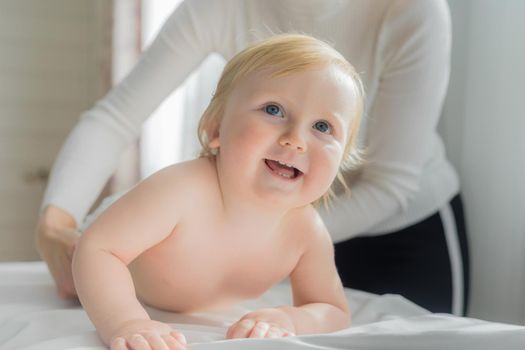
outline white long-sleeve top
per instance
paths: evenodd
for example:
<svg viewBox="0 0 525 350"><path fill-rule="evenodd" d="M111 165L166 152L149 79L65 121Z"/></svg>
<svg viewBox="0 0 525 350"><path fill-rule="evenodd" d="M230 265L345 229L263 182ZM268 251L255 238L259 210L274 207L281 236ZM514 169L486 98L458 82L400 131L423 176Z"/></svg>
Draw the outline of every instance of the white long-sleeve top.
<svg viewBox="0 0 525 350"><path fill-rule="evenodd" d="M54 165L42 206L53 204L69 212L80 223L116 167L121 154L139 135L142 124L159 104L212 52L218 53L228 60L250 43L276 33L295 32L310 34L329 42L349 60L360 74L366 90L365 114L359 140L367 161L356 180L351 183L351 195L341 194L334 203L333 210L319 209L335 243L358 235L387 233L410 225L433 213L459 191L457 175L445 155L444 148L436 129L448 83L451 40L451 25L446 0L205 0L186 0L169 17L155 40L143 54L131 73L91 109L84 113L64 144Z"/></svg>

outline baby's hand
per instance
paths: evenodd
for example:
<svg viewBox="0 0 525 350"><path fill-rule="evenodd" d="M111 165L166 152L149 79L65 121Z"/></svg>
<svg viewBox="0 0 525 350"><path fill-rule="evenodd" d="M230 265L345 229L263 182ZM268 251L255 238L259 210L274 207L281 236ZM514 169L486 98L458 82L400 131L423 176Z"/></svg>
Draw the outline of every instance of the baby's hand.
<svg viewBox="0 0 525 350"><path fill-rule="evenodd" d="M229 328L226 335L226 339L237 338L271 338L291 336L295 336L295 327L290 317L282 310L275 308L267 308L251 312L247 314Z"/></svg>
<svg viewBox="0 0 525 350"><path fill-rule="evenodd" d="M168 325L157 321L149 320L132 320L127 322L116 331L111 339L110 344L111 350L167 350L186 350L186 340L183 334L174 330Z"/></svg>

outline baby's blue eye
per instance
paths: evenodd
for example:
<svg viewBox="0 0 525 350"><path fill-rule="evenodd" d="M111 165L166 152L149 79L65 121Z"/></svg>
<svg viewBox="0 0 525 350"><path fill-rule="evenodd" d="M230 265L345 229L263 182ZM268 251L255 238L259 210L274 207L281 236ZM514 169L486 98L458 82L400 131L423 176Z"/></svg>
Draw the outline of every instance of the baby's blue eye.
<svg viewBox="0 0 525 350"><path fill-rule="evenodd" d="M270 105L265 106L265 112L271 115L282 117L283 115L281 109L278 105L272 104L268 104Z"/></svg>
<svg viewBox="0 0 525 350"><path fill-rule="evenodd" d="M313 126L313 128L323 133L331 133L332 129L329 123L325 121L317 121Z"/></svg>

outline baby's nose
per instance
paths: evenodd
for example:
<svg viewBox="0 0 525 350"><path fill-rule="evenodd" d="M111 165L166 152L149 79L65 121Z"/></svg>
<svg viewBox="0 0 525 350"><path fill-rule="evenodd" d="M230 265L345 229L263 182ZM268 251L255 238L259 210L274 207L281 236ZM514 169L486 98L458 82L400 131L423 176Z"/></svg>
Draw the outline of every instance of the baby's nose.
<svg viewBox="0 0 525 350"><path fill-rule="evenodd" d="M282 135L279 140L280 145L284 147L288 147L301 153L304 153L306 150L306 144L303 137L302 138L298 131L296 132L291 131L287 133Z"/></svg>

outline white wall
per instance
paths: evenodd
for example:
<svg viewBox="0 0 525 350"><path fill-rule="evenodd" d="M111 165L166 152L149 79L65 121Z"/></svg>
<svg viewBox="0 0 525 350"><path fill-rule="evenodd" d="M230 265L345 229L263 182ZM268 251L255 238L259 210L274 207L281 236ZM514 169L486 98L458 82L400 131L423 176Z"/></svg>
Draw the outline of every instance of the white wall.
<svg viewBox="0 0 525 350"><path fill-rule="evenodd" d="M449 155L460 173L466 210L471 252L471 292L470 315L478 318L515 323L525 324L525 183L525 89L523 85L525 81L525 0L449 0L454 28L454 39L451 81L441 126Z"/></svg>

